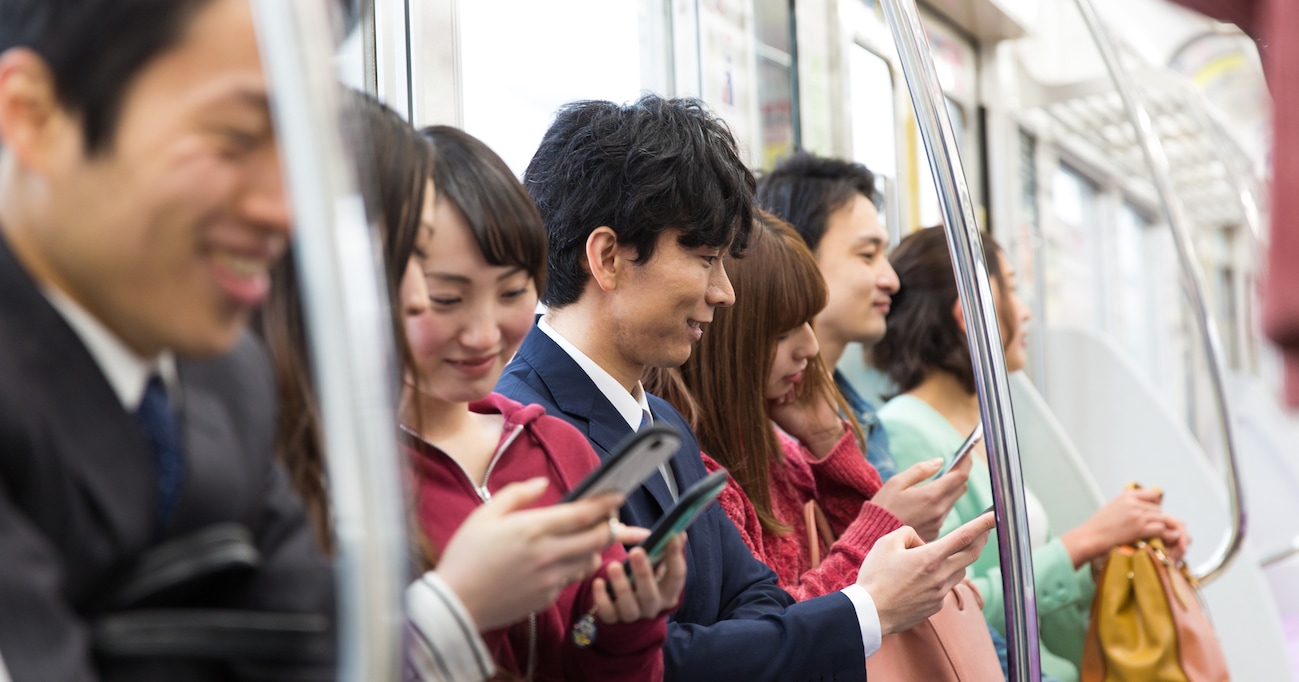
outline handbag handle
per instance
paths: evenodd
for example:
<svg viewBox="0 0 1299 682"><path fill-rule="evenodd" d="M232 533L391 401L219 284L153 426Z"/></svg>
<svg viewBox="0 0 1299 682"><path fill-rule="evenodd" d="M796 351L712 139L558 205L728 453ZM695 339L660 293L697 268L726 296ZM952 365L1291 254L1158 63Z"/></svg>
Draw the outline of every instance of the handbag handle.
<svg viewBox="0 0 1299 682"><path fill-rule="evenodd" d="M823 539L827 548L833 545L836 540L835 534L826 516L815 499L808 501L803 507L805 527L807 535L811 568L818 568L821 561L821 542Z"/></svg>

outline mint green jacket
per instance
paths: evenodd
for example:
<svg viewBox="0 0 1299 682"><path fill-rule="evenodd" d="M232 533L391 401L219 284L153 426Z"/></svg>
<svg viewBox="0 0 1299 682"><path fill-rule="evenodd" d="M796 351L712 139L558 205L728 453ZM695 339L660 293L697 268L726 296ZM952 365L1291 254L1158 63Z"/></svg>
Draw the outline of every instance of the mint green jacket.
<svg viewBox="0 0 1299 682"><path fill-rule="evenodd" d="M1048 543L1033 549L1032 558L1038 610L1042 672L1065 682L1077 682L1094 586L1088 566L1075 570L1064 544L1048 530ZM915 464L940 457L947 461L956 451L965 439L946 419L921 399L902 394L879 409L878 418L887 431L891 451L900 471ZM970 570L970 576L984 599L984 615L988 622L1004 634L1004 594L997 541L994 534ZM971 520L992 504L990 473L985 463L977 457L969 478L968 490L956 503L943 525L940 536Z"/></svg>

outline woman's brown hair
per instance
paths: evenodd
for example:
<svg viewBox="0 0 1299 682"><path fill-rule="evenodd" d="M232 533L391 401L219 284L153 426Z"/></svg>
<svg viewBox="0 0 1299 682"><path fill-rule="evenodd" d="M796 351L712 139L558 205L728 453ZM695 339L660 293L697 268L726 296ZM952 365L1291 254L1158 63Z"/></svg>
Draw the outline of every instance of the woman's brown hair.
<svg viewBox="0 0 1299 682"><path fill-rule="evenodd" d="M932 371L944 371L955 377L969 394L976 391L966 334L959 328L953 315L953 308L959 297L945 231L939 226L920 230L904 238L889 257L901 284L899 292L893 295L886 336L870 351L868 360L889 377L902 393L912 390ZM1010 307L1003 304L1007 285L1002 266L1002 251L990 235L981 232L982 249L986 255L989 274L999 287L1001 294L997 312L1004 340L1009 340L1008 330L1014 329L1015 321L1008 319Z"/></svg>
<svg viewBox="0 0 1299 682"><path fill-rule="evenodd" d="M768 415L765 386L781 335L811 320L826 306L827 288L813 256L800 236L788 223L765 211L759 213L748 249L742 258L728 262L728 271L735 293L735 305L715 310L714 319L689 359L679 370L652 370L646 388L670 402L689 419L704 452L727 468L751 501L765 530L782 533L789 529L773 512L769 477L772 463L782 461L783 451ZM830 400L844 414L852 414L819 355L810 359L800 387L799 401ZM862 436L854 420L848 420L860 442Z"/></svg>
<svg viewBox="0 0 1299 682"><path fill-rule="evenodd" d="M349 131L353 140L369 215L375 216L386 268L385 285L390 300L392 331L403 373L413 366L397 295L405 265L414 253L428 181L433 177L434 158L431 146L395 112L367 94L352 91L345 101L350 108ZM277 381L277 415L275 453L288 471L290 482L304 503L320 548L332 554L334 546L324 446L295 265L290 253L273 269L271 294L254 322L268 348Z"/></svg>

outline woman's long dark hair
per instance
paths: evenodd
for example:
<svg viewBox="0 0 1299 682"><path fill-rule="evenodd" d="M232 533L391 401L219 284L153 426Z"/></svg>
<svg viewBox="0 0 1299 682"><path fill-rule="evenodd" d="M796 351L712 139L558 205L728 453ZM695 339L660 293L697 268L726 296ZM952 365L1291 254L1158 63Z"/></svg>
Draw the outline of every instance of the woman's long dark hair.
<svg viewBox="0 0 1299 682"><path fill-rule="evenodd" d="M391 305L393 334L404 374L412 365L397 294L404 268L414 252L428 180L433 177L434 157L431 146L395 112L368 95L353 92L348 98L353 145L367 202L367 215L375 216L385 264L385 282ZM330 554L334 548L328 488L319 410L312 378L310 352L306 339L300 293L291 253L272 270L271 296L255 321L268 347L277 381L278 406L275 452L289 473L290 482L303 501L320 547Z"/></svg>
<svg viewBox="0 0 1299 682"><path fill-rule="evenodd" d="M956 378L969 394L976 391L966 335L957 325L952 311L959 297L945 232L941 226L919 230L904 238L889 257L901 284L899 292L893 295L886 336L870 350L869 361L890 378L902 393L915 389L933 370L947 372ZM997 312L1005 342L1011 341L1007 331L1014 328L1015 321L1009 318L1011 308L1004 304L1007 286L1001 263L1003 256L1000 248L990 235L981 232L982 247L987 259L989 274L1001 289Z"/></svg>

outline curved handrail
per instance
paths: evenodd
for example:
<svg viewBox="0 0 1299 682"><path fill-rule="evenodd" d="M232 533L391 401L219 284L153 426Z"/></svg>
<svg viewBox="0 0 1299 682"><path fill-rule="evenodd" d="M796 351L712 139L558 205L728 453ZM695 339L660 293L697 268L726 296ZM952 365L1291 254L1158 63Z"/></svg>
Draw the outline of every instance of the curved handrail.
<svg viewBox="0 0 1299 682"><path fill-rule="evenodd" d="M1289 545L1283 548L1264 555L1260 560L1260 566L1267 567L1279 563L1299 554L1299 536L1291 539Z"/></svg>
<svg viewBox="0 0 1299 682"><path fill-rule="evenodd" d="M337 541L339 680L381 682L399 679L401 665L402 590L406 584L407 562L392 380L394 363L390 318L373 241L340 126L340 91L331 68L332 33L326 4L315 0L257 0L253 1L260 51L273 89L272 110L295 222L295 248L316 385L318 389Z"/></svg>
<svg viewBox="0 0 1299 682"><path fill-rule="evenodd" d="M1136 132L1173 237L1198 329L1205 347L1226 449L1225 469L1232 520L1226 536L1205 564L1194 568L1192 572L1201 583L1208 583L1220 575L1238 553L1244 539L1245 525L1242 485L1239 478L1233 423L1226 395L1222 346L1216 323L1209 311L1202 274L1199 269L1187 226L1188 222L1170 176L1168 161L1161 142L1155 134L1148 112L1137 94L1131 78L1122 63L1109 32L1102 23L1091 0L1075 0L1115 84Z"/></svg>
<svg viewBox="0 0 1299 682"><path fill-rule="evenodd" d="M1011 678L1017 682L1040 681L1037 615L1030 542L1023 492L1024 487L1002 342L984 252L953 130L914 0L883 0L883 8L895 42L937 187L961 302L966 320L976 387L980 403L998 524L996 529L1002 563L1002 576L1006 605L1006 626Z"/></svg>

